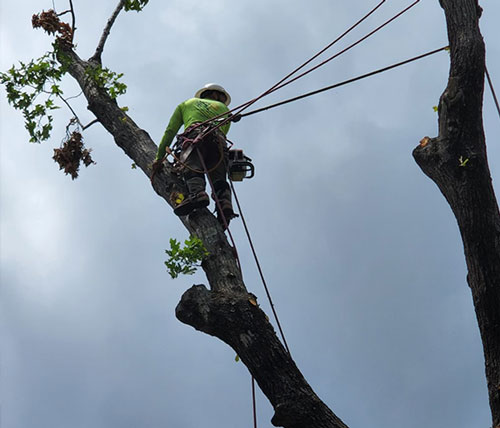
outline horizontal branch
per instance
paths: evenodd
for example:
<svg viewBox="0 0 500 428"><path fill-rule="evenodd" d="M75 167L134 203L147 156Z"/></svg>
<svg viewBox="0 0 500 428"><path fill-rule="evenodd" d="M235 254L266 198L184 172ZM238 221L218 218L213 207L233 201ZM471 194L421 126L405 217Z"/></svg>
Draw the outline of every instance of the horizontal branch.
<svg viewBox="0 0 500 428"><path fill-rule="evenodd" d="M216 293L209 291L204 285L196 285L185 292L176 309L176 316L182 322L192 326L198 330L218 338L231 346L256 380L260 388L270 401L275 411L272 421L273 425L289 428L348 428L345 424L324 404L314 392L277 336L265 313L260 309L253 294L245 293Z"/></svg>
<svg viewBox="0 0 500 428"><path fill-rule="evenodd" d="M100 122L99 121L98 119L95 119L93 120L89 123L81 128L83 129L81 130L85 130L87 129L96 123Z"/></svg>

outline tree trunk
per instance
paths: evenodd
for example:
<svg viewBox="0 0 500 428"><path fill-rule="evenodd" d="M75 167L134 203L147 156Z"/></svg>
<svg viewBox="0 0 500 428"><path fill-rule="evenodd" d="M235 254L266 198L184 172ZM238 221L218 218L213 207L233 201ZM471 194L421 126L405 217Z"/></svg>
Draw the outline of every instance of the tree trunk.
<svg viewBox="0 0 500 428"><path fill-rule="evenodd" d="M425 137L414 151L413 156L423 172L435 182L447 200L456 218L462 238L468 271L467 280L471 290L484 350L489 399L494 428L500 427L500 215L492 184L487 158L482 116L485 64L485 47L479 28L480 8L477 0L439 0L445 12L450 46L451 61L448 85L440 98L439 109L439 135L435 138Z"/></svg>
<svg viewBox="0 0 500 428"><path fill-rule="evenodd" d="M201 209L182 220L188 231L201 239L210 255L201 263L210 285L210 291L204 285L196 285L184 293L175 313L179 320L201 331L219 338L233 348L239 356L275 409L275 414L272 420L273 425L289 428L348 428L345 424L319 399L305 379L279 340L265 313L257 306L255 296L249 294L244 284L235 254L217 220L207 209ZM138 127L107 93L98 87L85 71L90 64L97 65L93 60L85 61L79 58L74 51L67 49L63 52L73 60L68 71L79 83L88 102L88 107L95 115L98 120L113 136L116 143L149 177L151 173L151 166L156 154L157 147L146 132ZM155 177L153 185L155 191L171 205L170 195L175 191L185 192L184 183L167 164Z"/></svg>

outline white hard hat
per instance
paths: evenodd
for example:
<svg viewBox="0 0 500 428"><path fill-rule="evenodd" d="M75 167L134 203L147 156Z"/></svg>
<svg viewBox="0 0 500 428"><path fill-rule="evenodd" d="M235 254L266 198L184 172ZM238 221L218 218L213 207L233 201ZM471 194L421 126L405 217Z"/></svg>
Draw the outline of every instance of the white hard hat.
<svg viewBox="0 0 500 428"><path fill-rule="evenodd" d="M209 84L204 85L204 87L198 90L195 94L195 98L199 98L204 91L210 90L217 91L223 93L226 97L225 105L227 106L229 105L231 101L231 97L227 91L221 86L217 84L213 83L209 83Z"/></svg>

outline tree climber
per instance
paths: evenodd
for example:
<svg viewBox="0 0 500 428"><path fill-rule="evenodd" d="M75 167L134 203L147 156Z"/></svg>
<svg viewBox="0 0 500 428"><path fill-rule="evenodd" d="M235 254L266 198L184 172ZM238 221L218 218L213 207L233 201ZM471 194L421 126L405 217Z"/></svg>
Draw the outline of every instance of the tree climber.
<svg viewBox="0 0 500 428"><path fill-rule="evenodd" d="M153 165L153 171L159 169L166 153L172 153L170 146L181 125L184 125L184 133L178 136L177 144L180 145L180 159L184 169L184 177L189 195L174 208L174 213L179 216L184 216L199 208L209 206L209 198L205 190L204 163L214 187L215 197L212 193L212 198L217 197L223 214L227 223L236 216L232 208L231 193L227 180L226 147L227 149L226 135L230 127L230 121L212 131L198 141L197 138L207 131L207 126L199 124L229 112L228 106L231 100L229 93L221 86L213 83L206 85L196 92L195 96L178 105L171 118L160 143L155 161ZM217 206L217 215L219 222L224 223L222 215Z"/></svg>

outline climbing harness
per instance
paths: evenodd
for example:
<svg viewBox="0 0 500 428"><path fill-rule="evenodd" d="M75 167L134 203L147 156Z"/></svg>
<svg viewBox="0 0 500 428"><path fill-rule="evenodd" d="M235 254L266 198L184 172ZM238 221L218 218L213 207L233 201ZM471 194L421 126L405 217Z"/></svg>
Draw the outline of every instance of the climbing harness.
<svg viewBox="0 0 500 428"><path fill-rule="evenodd" d="M188 165L186 161L189 156L196 147L197 144L201 143L208 135L207 131L213 127L209 125L200 128L193 126L188 128L181 134L177 136L177 140L174 146L173 152L175 156L174 158L178 167L182 167L199 174L204 174L205 170L198 170ZM225 155L222 140L215 136L214 139L218 141L214 141L210 142L217 145L219 153L219 157L217 161L206 173L210 173L217 169L224 160ZM195 134L194 139L192 136L193 132Z"/></svg>

